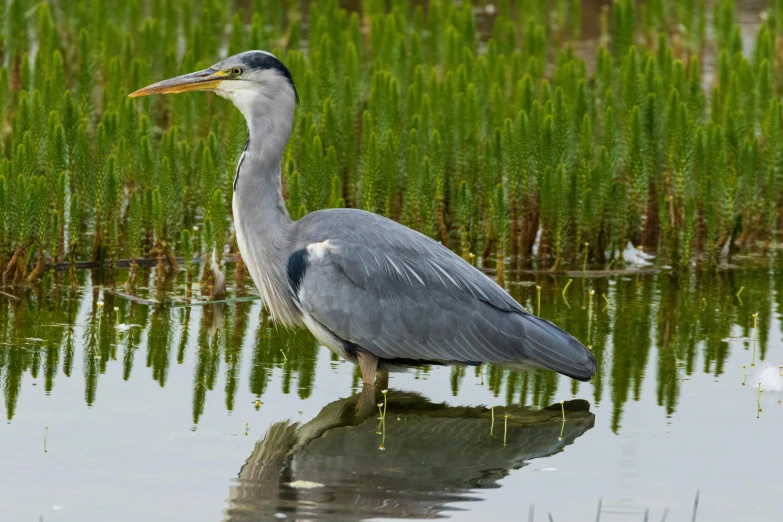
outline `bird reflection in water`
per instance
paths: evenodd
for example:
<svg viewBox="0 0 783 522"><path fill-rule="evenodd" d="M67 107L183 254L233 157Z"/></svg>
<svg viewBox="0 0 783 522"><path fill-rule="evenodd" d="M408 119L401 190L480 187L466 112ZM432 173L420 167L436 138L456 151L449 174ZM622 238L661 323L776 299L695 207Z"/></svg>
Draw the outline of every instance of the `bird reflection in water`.
<svg viewBox="0 0 783 522"><path fill-rule="evenodd" d="M274 424L257 444L231 486L224 521L307 520L357 521L372 518L440 518L456 508L448 504L459 501L477 500L475 489L500 487L499 480L531 460L559 453L595 424L588 401L575 400L564 403L565 423L560 403L543 410L514 406L496 409L494 434L490 435L492 411L484 407L456 407L433 403L418 394L389 390L385 427L385 451L380 451L379 415L376 403L384 400L381 395L367 397L367 392L330 403L312 420L302 425L285 421ZM504 416L508 416L504 445Z"/></svg>

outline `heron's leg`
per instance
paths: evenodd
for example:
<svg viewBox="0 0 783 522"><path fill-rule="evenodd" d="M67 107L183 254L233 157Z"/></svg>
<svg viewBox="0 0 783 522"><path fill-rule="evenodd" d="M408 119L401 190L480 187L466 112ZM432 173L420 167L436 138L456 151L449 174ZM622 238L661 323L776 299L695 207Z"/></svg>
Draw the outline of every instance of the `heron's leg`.
<svg viewBox="0 0 783 522"><path fill-rule="evenodd" d="M376 393L378 389L376 386L368 385L364 385L359 395L359 397L355 407L355 416L361 419L370 417L378 411L377 406L378 398Z"/></svg>
<svg viewBox="0 0 783 522"><path fill-rule="evenodd" d="M377 370L376 379L375 383L378 388L384 389L388 389L389 385L389 372L385 370Z"/></svg>
<svg viewBox="0 0 783 522"><path fill-rule="evenodd" d="M374 354L364 351L359 351L357 355L358 362L362 375L364 386L371 386L375 384L379 358Z"/></svg>

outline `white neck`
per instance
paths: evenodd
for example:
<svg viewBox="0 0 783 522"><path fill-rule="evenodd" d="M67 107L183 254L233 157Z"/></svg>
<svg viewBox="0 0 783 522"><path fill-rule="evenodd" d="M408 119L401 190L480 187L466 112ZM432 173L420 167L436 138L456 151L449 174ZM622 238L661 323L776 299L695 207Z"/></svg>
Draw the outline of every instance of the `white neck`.
<svg viewBox="0 0 783 522"><path fill-rule="evenodd" d="M295 100L293 89L287 84L273 84L268 88L257 88L254 82L248 82L237 90L217 92L232 100L245 117L248 127L249 140L237 169L233 202L234 220L240 252L266 306L275 319L289 327L301 324L301 316L290 295L286 272L287 263L291 248L291 236L293 224L289 216L282 196L281 169L282 154L291 132ZM235 85L241 82L230 82Z"/></svg>

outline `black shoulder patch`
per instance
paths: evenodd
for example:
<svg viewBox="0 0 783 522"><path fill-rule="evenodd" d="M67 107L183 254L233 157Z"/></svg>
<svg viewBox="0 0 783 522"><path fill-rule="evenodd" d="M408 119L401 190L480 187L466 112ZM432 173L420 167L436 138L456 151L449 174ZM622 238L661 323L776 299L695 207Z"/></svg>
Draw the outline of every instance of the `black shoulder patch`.
<svg viewBox="0 0 783 522"><path fill-rule="evenodd" d="M291 254L287 263L287 277L295 299L296 298L302 281L305 276L307 268L307 264L309 256L306 249L300 249Z"/></svg>

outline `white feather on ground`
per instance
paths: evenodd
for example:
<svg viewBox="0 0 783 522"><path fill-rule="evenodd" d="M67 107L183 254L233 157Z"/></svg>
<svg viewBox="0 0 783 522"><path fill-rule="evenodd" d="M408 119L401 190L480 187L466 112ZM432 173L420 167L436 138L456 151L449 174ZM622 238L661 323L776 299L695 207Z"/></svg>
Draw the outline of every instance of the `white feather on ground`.
<svg viewBox="0 0 783 522"><path fill-rule="evenodd" d="M532 247L532 252L533 256L538 256L541 235L542 233L542 229L540 226L537 231L533 246Z"/></svg>
<svg viewBox="0 0 783 522"><path fill-rule="evenodd" d="M721 249L720 254L721 259L724 260L728 257L730 244L730 240L726 240L726 241Z"/></svg>
<svg viewBox="0 0 783 522"><path fill-rule="evenodd" d="M644 267L652 264L651 260L655 259L655 256L644 252L634 247L632 243L629 240L622 254L624 262L637 267Z"/></svg>
<svg viewBox="0 0 783 522"><path fill-rule="evenodd" d="M213 297L216 299L223 299L226 294L226 289L225 276L221 271L219 266L215 259L217 255L213 254L211 257L211 269L213 273L214 280L213 291Z"/></svg>

